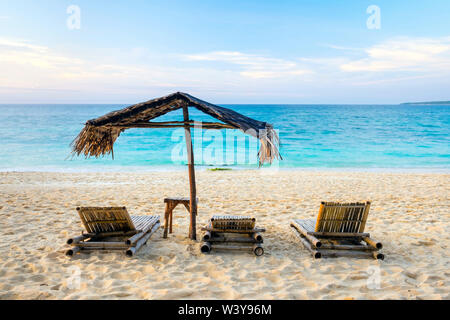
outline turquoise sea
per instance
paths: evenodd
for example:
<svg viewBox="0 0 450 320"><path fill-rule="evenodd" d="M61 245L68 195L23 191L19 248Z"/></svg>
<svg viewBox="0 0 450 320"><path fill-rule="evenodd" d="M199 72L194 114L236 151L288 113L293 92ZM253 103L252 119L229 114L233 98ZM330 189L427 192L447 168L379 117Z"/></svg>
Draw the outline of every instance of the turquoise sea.
<svg viewBox="0 0 450 320"><path fill-rule="evenodd" d="M336 168L377 169L381 168L450 170L450 106L439 105L222 105L250 117L271 123L278 129L282 145L280 150L284 160L275 164L281 168ZM82 128L86 120L100 116L110 111L122 108L127 105L0 105L0 171L46 171L159 170L183 168L185 164L183 129L133 129L123 132L115 144L115 160L108 157L97 159L71 158L69 145ZM194 144L196 163L208 167L257 168L255 139L227 130L209 132L198 130L194 133ZM153 121L181 120L183 114L179 110ZM209 117L190 107L191 116L194 120L213 121Z"/></svg>

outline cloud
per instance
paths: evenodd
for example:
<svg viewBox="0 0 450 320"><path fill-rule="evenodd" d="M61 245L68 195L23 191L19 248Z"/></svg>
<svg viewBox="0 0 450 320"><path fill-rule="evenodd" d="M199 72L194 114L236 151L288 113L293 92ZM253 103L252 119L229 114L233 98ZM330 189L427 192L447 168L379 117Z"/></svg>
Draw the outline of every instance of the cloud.
<svg viewBox="0 0 450 320"><path fill-rule="evenodd" d="M44 52L48 51L47 47L35 45L31 44L25 40L19 39L12 39L1 37L0 38L0 47L4 48L15 49L28 49L31 51L35 51L43 53Z"/></svg>
<svg viewBox="0 0 450 320"><path fill-rule="evenodd" d="M439 71L450 71L450 37L437 39L417 38L407 38L391 40L368 48L364 50L366 57L345 63L340 66L341 70L345 72L374 72L397 71L420 71L424 72Z"/></svg>
<svg viewBox="0 0 450 320"><path fill-rule="evenodd" d="M279 96L297 103L312 96L317 102L333 101L333 96L348 95L356 86L360 91L370 87L370 92L376 92L375 88L415 86L422 88L425 81L448 84L450 69L450 38L430 39L393 39L363 49L349 48L329 45L329 50L322 49L320 55L285 58L273 57L236 51L217 51L190 54L170 53L159 54L148 48L125 49L121 48L90 48L89 52L65 51L25 40L0 37L0 69L2 73L0 80L0 103L7 101L22 101L26 98L31 102L48 101L73 102L83 98L85 102L125 101L132 102L177 91L186 91L204 98L223 102L252 103L261 101L279 103Z"/></svg>
<svg viewBox="0 0 450 320"><path fill-rule="evenodd" d="M56 87L68 87L72 85L82 85L83 87L94 82L113 82L122 79L128 79L131 77L141 76L146 70L137 66L104 63L103 61L94 59L88 60L70 55L56 52L47 47L33 44L27 41L19 39L0 38L0 68L4 74L9 76L0 78L0 86L15 87L43 87L47 86Z"/></svg>
<svg viewBox="0 0 450 320"><path fill-rule="evenodd" d="M178 56L165 54L160 56L153 56L148 59L136 59L148 56L143 49L121 51L105 49L90 50L88 57L72 52L63 52L22 39L0 38L0 69L3 75L0 79L0 103L15 101L39 102L44 101L82 101L137 101L154 96L166 94L175 91L184 91L207 94L213 92L217 95L231 96L231 92L246 91L251 92L249 87L236 79L236 73L203 66L189 65Z"/></svg>
<svg viewBox="0 0 450 320"><path fill-rule="evenodd" d="M417 80L433 78L433 75L423 75L419 76L401 77L382 78L384 79L382 79L365 81L366 80L359 80L357 81L352 83L352 85L357 86L370 86L383 84L392 83L397 83L408 82L412 80Z"/></svg>
<svg viewBox="0 0 450 320"><path fill-rule="evenodd" d="M323 46L329 48L337 50L346 51L361 51L361 48L357 48L351 47L342 46L330 44L323 44Z"/></svg>
<svg viewBox="0 0 450 320"><path fill-rule="evenodd" d="M199 61L203 62L208 61L218 62L240 66L239 74L244 77L256 79L273 78L278 78L288 76L299 76L312 72L310 70L300 67L297 62L275 58L269 58L261 56L233 51L216 51L207 53L199 54L185 55L184 58L190 61Z"/></svg>
<svg viewBox="0 0 450 320"><path fill-rule="evenodd" d="M52 53L48 47L31 44L24 40L19 40L0 38L0 63L3 64L7 63L10 67L14 65L19 66L25 66L35 68L50 70L55 70L63 68L67 70L71 70L71 67L82 64L82 60Z"/></svg>

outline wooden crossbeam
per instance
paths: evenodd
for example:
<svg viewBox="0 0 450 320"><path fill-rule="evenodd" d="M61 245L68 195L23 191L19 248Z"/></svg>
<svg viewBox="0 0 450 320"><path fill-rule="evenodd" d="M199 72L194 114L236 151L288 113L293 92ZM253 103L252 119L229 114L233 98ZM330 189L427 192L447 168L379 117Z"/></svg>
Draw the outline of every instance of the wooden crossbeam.
<svg viewBox="0 0 450 320"><path fill-rule="evenodd" d="M260 232L264 232L267 231L263 228L255 228L251 230L246 230L220 229L209 227L202 227L201 230L206 231L222 233L242 233L242 234L246 233L248 234Z"/></svg>
<svg viewBox="0 0 450 320"><path fill-rule="evenodd" d="M86 222L90 224L97 223L105 224L114 223L128 223L128 220L124 219L122 220L96 220L88 221Z"/></svg>
<svg viewBox="0 0 450 320"><path fill-rule="evenodd" d="M355 237L370 237L370 234L368 233L355 233L337 232L307 232L307 234L315 236L334 237L343 238L350 237L348 238Z"/></svg>
<svg viewBox="0 0 450 320"><path fill-rule="evenodd" d="M127 129L132 128L177 128L179 127L213 129L237 129L234 126L222 123L216 122L207 122L189 121L183 122L185 121L169 121L167 122L136 122L131 124L119 125L109 125L106 127Z"/></svg>

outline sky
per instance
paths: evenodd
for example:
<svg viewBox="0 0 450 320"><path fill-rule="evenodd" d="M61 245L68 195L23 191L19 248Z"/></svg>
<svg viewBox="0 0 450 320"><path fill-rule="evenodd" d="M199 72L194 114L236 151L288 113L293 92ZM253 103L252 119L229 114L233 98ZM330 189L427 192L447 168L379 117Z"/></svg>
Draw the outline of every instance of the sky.
<svg viewBox="0 0 450 320"><path fill-rule="evenodd" d="M57 0L0 0L0 103L136 103L178 91L186 92L213 103L224 104L392 104L413 101L450 100L450 0L418 1L351 0L237 1L193 0L189 1Z"/></svg>

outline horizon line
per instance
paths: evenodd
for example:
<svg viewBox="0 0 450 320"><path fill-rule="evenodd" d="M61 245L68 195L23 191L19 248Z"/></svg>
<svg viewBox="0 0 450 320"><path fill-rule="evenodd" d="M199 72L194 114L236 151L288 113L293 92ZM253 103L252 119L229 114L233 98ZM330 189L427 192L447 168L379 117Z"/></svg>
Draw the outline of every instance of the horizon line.
<svg viewBox="0 0 450 320"><path fill-rule="evenodd" d="M332 105L339 106L343 105L356 106L372 106L395 105L450 105L450 102L439 104L440 100L435 102L432 101L428 102L412 102L390 103L213 103L218 106L227 105L257 106L264 106L283 105L288 106L311 105ZM9 105L71 105L126 105L131 106L145 101L141 102L128 103L112 102L97 102L93 103L87 102L78 103L68 102L53 102L49 103L43 102L36 103L20 102L16 102L10 103L0 102L0 106Z"/></svg>

